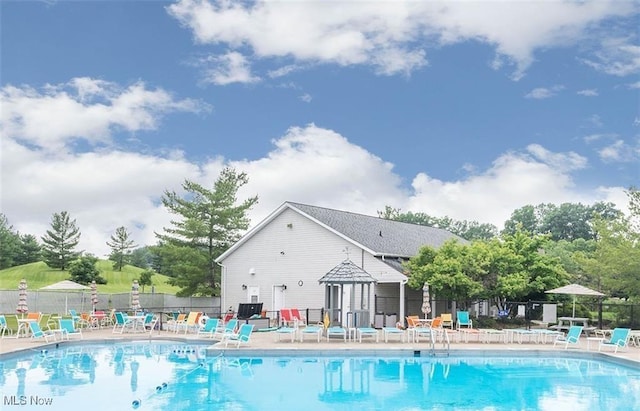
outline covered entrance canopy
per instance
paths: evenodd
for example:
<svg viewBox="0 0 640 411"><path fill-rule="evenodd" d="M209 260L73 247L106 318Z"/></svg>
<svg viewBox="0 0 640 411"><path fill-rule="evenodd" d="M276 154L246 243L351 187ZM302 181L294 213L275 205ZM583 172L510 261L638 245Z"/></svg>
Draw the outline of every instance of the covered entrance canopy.
<svg viewBox="0 0 640 411"><path fill-rule="evenodd" d="M332 325L337 323L342 324L345 320L348 327L359 327L364 326L369 327L371 323L370 301L371 291L371 284L378 282L371 275L351 261L350 259L346 259L332 269L318 280L320 284L325 284L325 308L329 315L330 321ZM343 313L344 306L344 297L345 285L350 291L350 311ZM358 305L356 305L356 291L357 285L360 285L360 300Z"/></svg>

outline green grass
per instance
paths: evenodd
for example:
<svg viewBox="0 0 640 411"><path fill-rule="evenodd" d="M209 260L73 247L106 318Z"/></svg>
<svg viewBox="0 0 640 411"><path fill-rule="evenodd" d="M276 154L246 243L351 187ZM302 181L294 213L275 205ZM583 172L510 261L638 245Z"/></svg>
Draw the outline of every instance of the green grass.
<svg viewBox="0 0 640 411"><path fill-rule="evenodd" d="M28 290L36 290L45 286L70 278L68 271L63 271L49 268L44 262L37 262L20 266L8 268L0 271L0 289L17 290L21 279L27 279ZM112 262L107 260L99 260L96 264L101 276L107 280L107 284L98 284L98 293L115 293L130 292L132 281L139 278L140 274L144 270L140 268L126 265L121 272L113 271ZM160 293L175 294L179 289L166 283L169 277L159 274L155 274L152 278L156 293ZM150 292L150 287L146 286L144 292Z"/></svg>

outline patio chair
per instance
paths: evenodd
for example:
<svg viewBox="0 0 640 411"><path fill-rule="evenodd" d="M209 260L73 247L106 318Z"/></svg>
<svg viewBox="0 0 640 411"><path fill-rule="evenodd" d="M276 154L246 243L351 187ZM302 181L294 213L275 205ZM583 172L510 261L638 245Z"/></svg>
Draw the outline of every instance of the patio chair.
<svg viewBox="0 0 640 411"><path fill-rule="evenodd" d="M461 327L472 328L472 321L470 318L469 312L467 311L457 311L457 320L456 325L458 329L463 328Z"/></svg>
<svg viewBox="0 0 640 411"><path fill-rule="evenodd" d="M180 324L183 324L186 319L187 314L183 313L178 313L178 315L174 318L169 319L167 322L167 330L177 332L178 328Z"/></svg>
<svg viewBox="0 0 640 411"><path fill-rule="evenodd" d="M280 308L280 325L284 327L295 327L296 325L290 309L286 308L282 308L281 310Z"/></svg>
<svg viewBox="0 0 640 411"><path fill-rule="evenodd" d="M196 331L199 327L199 318L202 313L200 312L195 312L191 311L188 315L186 319L183 323L177 323L176 334L180 329L184 329L185 335L190 330Z"/></svg>
<svg viewBox="0 0 640 411"><path fill-rule="evenodd" d="M375 338L375 343L379 342L379 334L377 329L370 327L360 327L356 329L356 338L358 338L359 342L362 343L362 338L365 337L371 337Z"/></svg>
<svg viewBox="0 0 640 411"><path fill-rule="evenodd" d="M49 339L56 340L55 334L52 330L43 331L40 326L38 322L34 321L29 321L29 327L31 331L31 340L37 340L44 339L48 344Z"/></svg>
<svg viewBox="0 0 640 411"><path fill-rule="evenodd" d="M571 345L578 346L581 333L584 327L575 325L570 327L566 335L567 336L558 336L554 343L554 348L557 343L565 343L565 350Z"/></svg>
<svg viewBox="0 0 640 411"><path fill-rule="evenodd" d="M221 341L225 338L226 335L234 334L238 326L239 320L236 318L231 318L222 328L218 327L218 328L214 333L212 338L217 339Z"/></svg>
<svg viewBox="0 0 640 411"><path fill-rule="evenodd" d="M618 349L622 349L628 347L631 334L631 329L627 328L615 328L612 332L611 337L607 340L602 340L599 345L599 352L605 347L614 347L614 353L617 353Z"/></svg>
<svg viewBox="0 0 640 411"><path fill-rule="evenodd" d="M330 340L332 336L336 337L341 337L346 343L347 339L347 331L345 328L338 326L332 326L327 328L326 333L327 341L331 341Z"/></svg>
<svg viewBox="0 0 640 411"><path fill-rule="evenodd" d="M385 343L387 343L389 339L390 336L399 336L401 342L405 342L405 330L401 329L397 327L383 327L383 331L384 339Z"/></svg>
<svg viewBox="0 0 640 411"><path fill-rule="evenodd" d="M5 334L11 335L14 333L13 332L8 326L5 315L0 315L0 337L3 339Z"/></svg>
<svg viewBox="0 0 640 411"><path fill-rule="evenodd" d="M442 323L442 328L447 327L453 330L454 326L453 317L451 313L442 313L440 316Z"/></svg>
<svg viewBox="0 0 640 411"><path fill-rule="evenodd" d="M293 327L285 326L286 327L281 327L276 330L275 333L277 337L277 341L281 341L282 337L286 336L290 337L291 342L294 342L295 340L296 333L297 329Z"/></svg>
<svg viewBox="0 0 640 411"><path fill-rule="evenodd" d="M132 330L135 326L135 323L130 319L129 319L125 313L120 312L116 312L115 315L116 321L113 328L112 333L118 333L122 334L127 328Z"/></svg>
<svg viewBox="0 0 640 411"><path fill-rule="evenodd" d="M226 334L223 340L226 348L229 343L236 342L236 348L239 348L241 344L249 344L252 332L254 328L254 324L242 324L239 329L237 333L230 334Z"/></svg>
<svg viewBox="0 0 640 411"><path fill-rule="evenodd" d="M216 332L219 326L220 320L221 319L215 318L207 318L207 319L203 327L200 328L197 333L198 336L213 338L214 333Z"/></svg>
<svg viewBox="0 0 640 411"><path fill-rule="evenodd" d="M296 326L298 327L307 325L307 320L305 316L301 314L299 310L296 308L292 308L291 311L291 315L294 321Z"/></svg>
<svg viewBox="0 0 640 411"><path fill-rule="evenodd" d="M60 319L59 323L60 325L61 339L65 339L69 340L71 336L78 337L81 339L83 338L82 331L78 328L76 328L73 319Z"/></svg>
<svg viewBox="0 0 640 411"><path fill-rule="evenodd" d="M306 335L313 336L315 335L318 343L320 342L323 333L324 327L323 325L318 325L316 326L309 326L302 328L299 330L299 334L300 342L303 342Z"/></svg>

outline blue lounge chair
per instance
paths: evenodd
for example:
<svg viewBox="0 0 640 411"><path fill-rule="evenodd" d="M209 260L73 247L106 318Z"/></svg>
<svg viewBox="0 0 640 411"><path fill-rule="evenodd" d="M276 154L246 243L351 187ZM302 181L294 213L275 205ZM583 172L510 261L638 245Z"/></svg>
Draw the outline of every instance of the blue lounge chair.
<svg viewBox="0 0 640 411"><path fill-rule="evenodd" d="M238 325L239 319L233 318L229 320L226 323L223 328L218 328L214 333L212 338L217 339L221 341L225 338L226 335L230 335L235 333Z"/></svg>
<svg viewBox="0 0 640 411"><path fill-rule="evenodd" d="M345 328L338 326L327 327L326 333L327 341L330 341L331 336L335 336L342 337L345 342L347 341L347 331Z"/></svg>
<svg viewBox="0 0 640 411"><path fill-rule="evenodd" d="M612 332L611 336L609 340L602 340L599 345L599 351L601 351L603 347L613 347L615 353L620 349L628 347L631 333L631 329L627 328L615 328Z"/></svg>
<svg viewBox="0 0 640 411"><path fill-rule="evenodd" d="M367 336L375 338L375 342L379 342L379 334L377 329L370 327L360 327L356 329L356 335L360 343L362 343L362 338Z"/></svg>
<svg viewBox="0 0 640 411"><path fill-rule="evenodd" d="M322 326L306 326L308 327L300 328L299 330L299 334L300 342L304 342L304 336L307 335L316 336L317 340L317 342L320 342L323 333L324 327Z"/></svg>
<svg viewBox="0 0 640 411"><path fill-rule="evenodd" d="M401 342L404 342L405 338L405 330L395 327L383 327L383 331L384 339L385 343L387 343L389 339L390 336L399 336Z"/></svg>
<svg viewBox="0 0 640 411"><path fill-rule="evenodd" d="M13 331L9 328L6 321L6 317L4 315L0 315L0 337L2 337L3 338L5 334L12 335Z"/></svg>
<svg viewBox="0 0 640 411"><path fill-rule="evenodd" d="M61 335L62 339L68 339L72 336L76 336L81 339L83 338L81 330L76 328L73 319L60 319L59 323L60 325Z"/></svg>
<svg viewBox="0 0 640 411"><path fill-rule="evenodd" d="M239 348L241 344L250 344L250 339L254 326L253 324L242 324L239 329L237 333L230 334L226 334L223 340L226 348L230 342L236 342L236 348Z"/></svg>
<svg viewBox="0 0 640 411"><path fill-rule="evenodd" d="M295 327L285 326L281 327L276 330L277 340L281 341L282 336L286 336L290 337L292 343L293 341L294 343L297 329Z"/></svg>
<svg viewBox="0 0 640 411"><path fill-rule="evenodd" d="M557 343L565 343L565 350L571 345L578 346L581 333L584 327L575 325L570 327L566 335L567 336L558 336L554 343L554 348Z"/></svg>
<svg viewBox="0 0 640 411"><path fill-rule="evenodd" d="M458 330L462 327L472 328L472 320L470 319L469 312L467 311L458 311L457 314L457 323L456 323Z"/></svg>
<svg viewBox="0 0 640 411"><path fill-rule="evenodd" d="M211 338L213 338L214 333L218 330L220 319L216 318L207 318L206 322L202 328L198 330L198 336L205 336Z"/></svg>
<svg viewBox="0 0 640 411"><path fill-rule="evenodd" d="M31 331L32 336L30 337L34 340L44 339L48 343L50 338L55 341L56 339L55 334L52 330L43 331L37 321L29 321L29 327Z"/></svg>

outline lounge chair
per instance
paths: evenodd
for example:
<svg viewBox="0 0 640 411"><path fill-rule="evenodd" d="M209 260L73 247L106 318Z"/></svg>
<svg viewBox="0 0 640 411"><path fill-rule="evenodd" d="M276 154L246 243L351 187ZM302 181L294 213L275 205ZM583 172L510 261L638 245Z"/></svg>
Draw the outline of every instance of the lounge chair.
<svg viewBox="0 0 640 411"><path fill-rule="evenodd" d="M128 317L125 313L120 312L116 312L115 315L116 321L113 328L112 333L118 333L122 334L126 329L134 329L135 323L130 319Z"/></svg>
<svg viewBox="0 0 640 411"><path fill-rule="evenodd" d="M293 342L295 341L296 333L297 329L293 327L288 326L277 328L276 332L277 340L281 342L282 336L286 336L290 337L292 343Z"/></svg>
<svg viewBox="0 0 640 411"><path fill-rule="evenodd" d="M297 308L292 308L291 311L291 316L293 319L295 323L296 327L305 326L307 325L307 320L305 316L303 316Z"/></svg>
<svg viewBox="0 0 640 411"><path fill-rule="evenodd" d="M249 344L251 335L254 328L254 324L242 324L239 329L237 333L230 334L226 334L221 342L224 342L226 348L230 342L236 342L236 348L239 348L241 344Z"/></svg>
<svg viewBox="0 0 640 411"><path fill-rule="evenodd" d="M395 327L383 327L383 331L384 339L385 343L387 343L389 339L390 336L399 336L402 343L405 339L405 330Z"/></svg>
<svg viewBox="0 0 640 411"><path fill-rule="evenodd" d="M356 338L358 338L359 342L362 343L362 340L363 336L368 336L373 337L375 338L375 342L379 342L379 334L377 329L370 327L360 327L356 329Z"/></svg>
<svg viewBox="0 0 640 411"><path fill-rule="evenodd" d="M32 340L37 340L44 339L48 343L50 339L56 341L55 332L50 330L44 331L41 328L38 322L34 321L29 321L28 323L31 331L31 336Z"/></svg>
<svg viewBox="0 0 640 411"><path fill-rule="evenodd" d="M467 311L457 311L456 316L457 314L457 320L456 325L458 329L462 328L463 327L470 328L468 329L473 328L472 325L472 321L470 318L469 312Z"/></svg>
<svg viewBox="0 0 640 411"><path fill-rule="evenodd" d="M345 328L338 326L331 326L326 329L326 333L327 341L329 341L332 336L342 337L342 338L346 343L347 339L347 331Z"/></svg>
<svg viewBox="0 0 640 411"><path fill-rule="evenodd" d="M205 336L211 338L213 338L213 336L218 329L220 321L220 319L216 318L207 318L207 319L203 327L200 328L197 333L198 336Z"/></svg>
<svg viewBox="0 0 640 411"><path fill-rule="evenodd" d="M185 335L189 330L197 331L199 327L199 318L202 313L200 312L195 312L191 311L183 323L177 323L176 334L180 329L184 328Z"/></svg>
<svg viewBox="0 0 640 411"><path fill-rule="evenodd" d="M305 335L309 335L311 336L315 335L317 339L317 342L320 342L324 328L324 327L319 325L317 326L309 326L302 328L299 330L299 334L300 342L304 342L304 337Z"/></svg>
<svg viewBox="0 0 640 411"><path fill-rule="evenodd" d="M81 330L78 328L76 328L73 319L60 319L59 324L60 324L61 338L69 340L70 337L73 336L79 337L81 339L83 338Z"/></svg>
<svg viewBox="0 0 640 411"><path fill-rule="evenodd" d="M451 313L444 313L440 315L440 316L442 323L442 328L447 327L453 330L454 326L453 318Z"/></svg>
<svg viewBox="0 0 640 411"><path fill-rule="evenodd" d="M612 332L611 337L607 340L602 340L599 345L599 352L605 347L614 347L614 353L617 353L618 349L626 348L628 347L631 334L631 329L627 328L615 328Z"/></svg>
<svg viewBox="0 0 640 411"><path fill-rule="evenodd" d="M0 337L3 338L5 334L12 335L13 331L9 328L7 323L6 318L4 315L0 315Z"/></svg>
<svg viewBox="0 0 640 411"><path fill-rule="evenodd" d="M554 348L557 343L564 343L566 349L571 345L578 346L580 337L584 326L575 325L570 327L566 335L567 336L558 336L554 343Z"/></svg>
<svg viewBox="0 0 640 411"><path fill-rule="evenodd" d="M212 338L220 340L220 341L224 339L226 335L234 334L238 325L239 320L236 318L231 318L222 328L218 327L214 334Z"/></svg>
<svg viewBox="0 0 640 411"><path fill-rule="evenodd" d="M286 308L282 308L281 310L280 308L280 325L283 327L295 327L296 325L290 309Z"/></svg>

